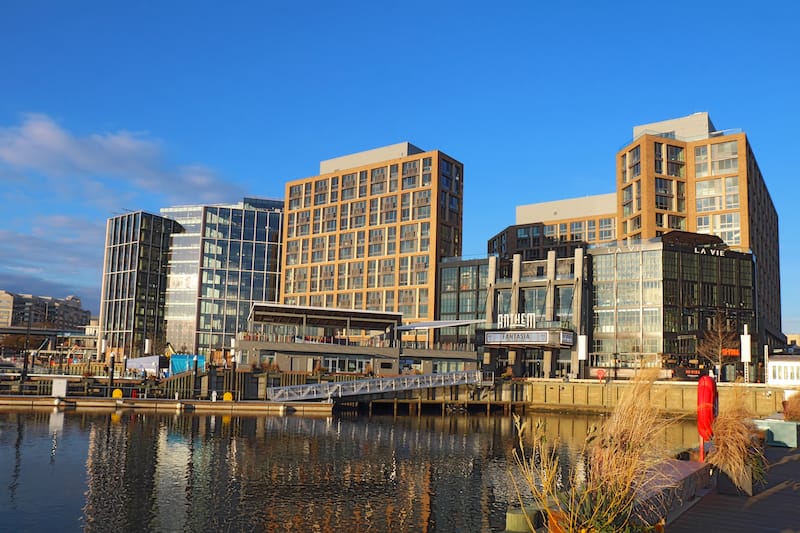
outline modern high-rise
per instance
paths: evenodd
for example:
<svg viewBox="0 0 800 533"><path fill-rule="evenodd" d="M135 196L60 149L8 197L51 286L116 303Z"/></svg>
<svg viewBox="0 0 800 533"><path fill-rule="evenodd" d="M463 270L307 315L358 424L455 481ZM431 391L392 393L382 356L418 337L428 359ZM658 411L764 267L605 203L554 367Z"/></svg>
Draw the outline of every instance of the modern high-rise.
<svg viewBox="0 0 800 533"><path fill-rule="evenodd" d="M626 244L640 243L675 229L718 236L733 250L754 253L756 264L756 324L750 324L751 332L757 328L763 341L771 345L782 343L778 224L778 216L746 134L740 130L717 130L706 112L633 127L633 139L617 153L617 234L620 242Z"/></svg>
<svg viewBox="0 0 800 533"><path fill-rule="evenodd" d="M282 270L282 304L401 312L406 323L432 320L435 316L435 298L437 291L437 266L441 258L459 256L461 251L463 191L463 164L438 150L425 151L409 143L401 143L321 162L319 175L286 183L284 243L285 249Z"/></svg>
<svg viewBox="0 0 800 533"><path fill-rule="evenodd" d="M166 294L166 315L167 339L176 350L187 353L203 353L209 361L222 358L232 346L231 341L239 331L245 331L253 302L277 302L279 297L282 217L283 200L245 198L237 204L179 206L160 209L161 215L180 223L184 231L173 235L170 248Z"/></svg>
<svg viewBox="0 0 800 533"><path fill-rule="evenodd" d="M117 360L142 356L149 347L157 347L166 343L165 301L166 297L168 258L171 236L183 228L175 221L142 211L136 211L112 217L107 222L100 309L99 336L106 351L98 356L102 358L115 354Z"/></svg>
<svg viewBox="0 0 800 533"><path fill-rule="evenodd" d="M556 250L559 257L568 257L576 247L618 245L627 247L636 246L675 230L719 236L732 251L752 253L755 259L756 286L753 318L748 326L761 343L774 347L782 345L778 221L777 213L746 134L739 130L717 130L706 112L633 127L633 138L616 155L616 193L527 205L517 207L517 224L507 228L488 241L488 252L507 259L518 253L525 259L541 259L548 250Z"/></svg>

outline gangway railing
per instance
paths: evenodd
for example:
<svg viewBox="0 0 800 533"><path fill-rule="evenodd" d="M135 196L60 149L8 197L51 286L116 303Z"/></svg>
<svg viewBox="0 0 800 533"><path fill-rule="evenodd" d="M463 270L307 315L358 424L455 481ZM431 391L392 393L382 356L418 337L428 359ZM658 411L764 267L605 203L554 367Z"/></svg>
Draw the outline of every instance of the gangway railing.
<svg viewBox="0 0 800 533"><path fill-rule="evenodd" d="M267 387L267 398L272 401L287 402L313 400L325 400L362 395L383 394L395 392L458 385L480 384L483 376L479 370L436 374L414 375L385 378L377 378L338 382L278 387Z"/></svg>

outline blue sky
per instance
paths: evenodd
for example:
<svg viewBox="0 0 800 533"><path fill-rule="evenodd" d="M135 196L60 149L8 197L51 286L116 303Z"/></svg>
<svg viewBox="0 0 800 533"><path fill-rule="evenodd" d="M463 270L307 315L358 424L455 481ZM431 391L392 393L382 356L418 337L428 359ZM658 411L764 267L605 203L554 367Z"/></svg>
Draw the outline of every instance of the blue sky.
<svg viewBox="0 0 800 533"><path fill-rule="evenodd" d="M320 160L403 141L445 152L465 163L464 256L485 257L487 239L513 222L517 205L614 191L614 153L632 138L632 126L707 110L718 129L740 128L747 132L780 217L784 332L800 332L800 261L795 161L800 110L798 69L800 4L787 1L762 4L757 10L747 2L672 2L668 4L510 1L502 2L223 2L185 1L114 2L13 0L0 4L0 275L0 289L60 297L76 293L94 313L98 311L105 219L126 210L158 211L159 207L191 203L236 201L247 195L282 198L284 181L316 174Z"/></svg>

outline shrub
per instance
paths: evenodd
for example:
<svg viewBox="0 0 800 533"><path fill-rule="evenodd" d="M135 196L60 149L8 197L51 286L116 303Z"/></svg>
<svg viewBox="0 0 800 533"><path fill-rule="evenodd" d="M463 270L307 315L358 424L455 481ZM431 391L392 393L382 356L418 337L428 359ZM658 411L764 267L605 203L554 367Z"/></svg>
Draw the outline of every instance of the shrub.
<svg viewBox="0 0 800 533"><path fill-rule="evenodd" d="M739 386L734 386L732 399L725 408L721 409L712 427L713 433L712 440L714 447L707 457L707 462L715 466L725 473L738 488L744 490L751 479L755 482L763 482L765 478L766 466L766 461L763 450L757 438L757 429L752 420L753 414L745 404L744 396Z"/></svg>
<svg viewBox="0 0 800 533"><path fill-rule="evenodd" d="M784 401L783 407L785 420L790 421L800 421L800 393L795 393Z"/></svg>
<svg viewBox="0 0 800 533"><path fill-rule="evenodd" d="M650 393L657 375L656 371L641 371L603 426L590 432L575 464L565 472L560 463L558 452L558 442L548 442L542 424L534 425L530 445L523 438L527 426L515 415L518 443L513 452L515 463L525 484L518 483L513 475L512 482L522 504L524 500L523 491L529 492L535 502L548 518L551 530L576 531L646 531L656 527L649 525L665 514L661 490L672 485L664 471L655 467L668 457L668 453L657 446L658 436L669 422L651 402ZM646 492L651 499L636 498ZM533 529L533 520L529 517L529 526Z"/></svg>

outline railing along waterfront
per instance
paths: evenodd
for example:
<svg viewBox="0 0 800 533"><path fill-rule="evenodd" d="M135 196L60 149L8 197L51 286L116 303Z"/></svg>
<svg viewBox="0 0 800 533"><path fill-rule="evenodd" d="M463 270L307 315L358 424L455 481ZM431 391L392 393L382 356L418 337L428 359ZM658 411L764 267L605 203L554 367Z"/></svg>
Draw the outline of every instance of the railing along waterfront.
<svg viewBox="0 0 800 533"><path fill-rule="evenodd" d="M271 387L267 389L268 400L284 402L325 399L331 401L335 398L363 395L380 394L402 391L458 385L478 384L482 382L482 372L477 370L437 374L431 374L368 379L342 382L280 387Z"/></svg>

